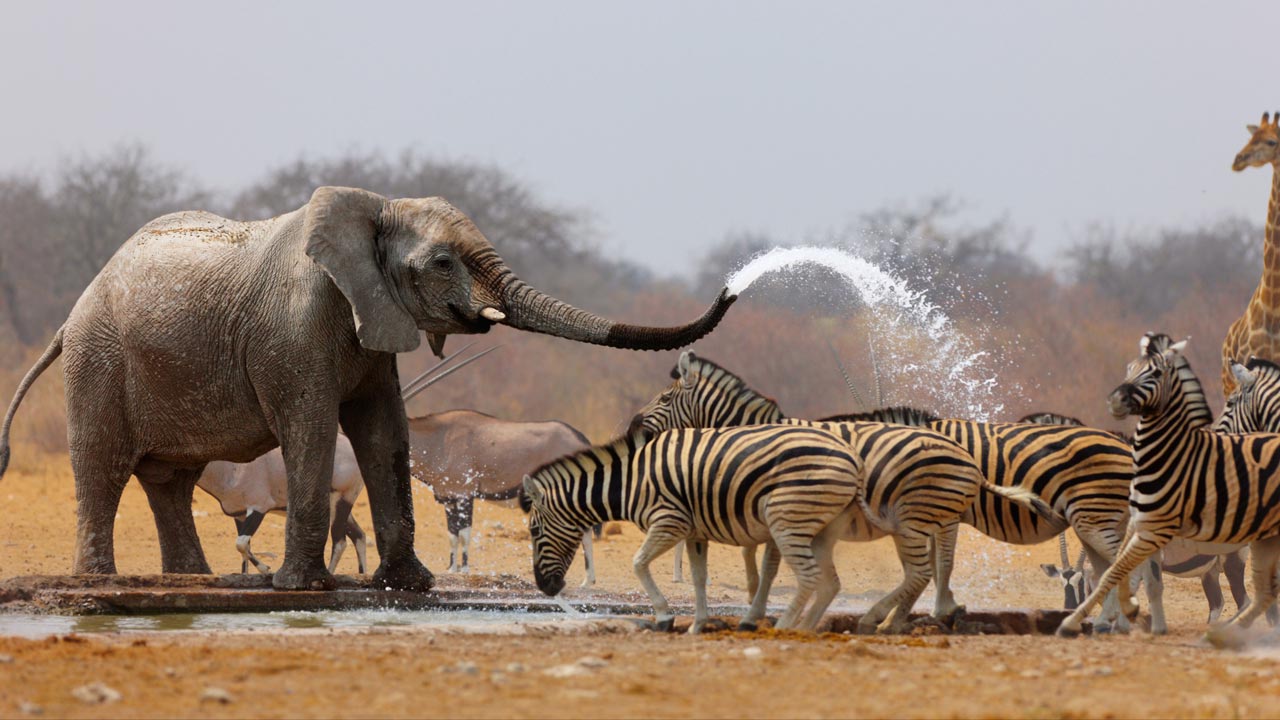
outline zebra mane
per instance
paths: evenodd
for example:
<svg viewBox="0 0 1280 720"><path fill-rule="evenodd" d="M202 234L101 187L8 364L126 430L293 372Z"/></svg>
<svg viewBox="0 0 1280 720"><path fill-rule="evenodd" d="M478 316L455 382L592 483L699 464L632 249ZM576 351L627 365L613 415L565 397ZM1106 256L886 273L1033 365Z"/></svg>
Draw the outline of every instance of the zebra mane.
<svg viewBox="0 0 1280 720"><path fill-rule="evenodd" d="M715 362L709 359L690 353L692 363L700 369L699 374L723 389L739 395L746 396L750 400L760 400L777 406L776 400L761 393L750 386L740 376ZM676 379L681 378L678 365L671 370L671 378ZM701 371L709 368L709 373Z"/></svg>
<svg viewBox="0 0 1280 720"><path fill-rule="evenodd" d="M850 414L840 414L821 418L818 422L878 422L914 426L922 426L942 419L931 411L908 406L892 406L867 412Z"/></svg>
<svg viewBox="0 0 1280 720"><path fill-rule="evenodd" d="M601 463L617 458L629 457L637 447L645 444L652 436L642 431L629 431L605 443L573 452L544 463L527 474L532 478L544 473L558 466L569 464L581 467L584 461L593 461ZM529 501L522 488L519 497L520 507L528 512Z"/></svg>
<svg viewBox="0 0 1280 720"><path fill-rule="evenodd" d="M1280 373L1280 366L1269 360L1256 357L1250 357L1245 366L1249 370L1262 370L1271 373Z"/></svg>

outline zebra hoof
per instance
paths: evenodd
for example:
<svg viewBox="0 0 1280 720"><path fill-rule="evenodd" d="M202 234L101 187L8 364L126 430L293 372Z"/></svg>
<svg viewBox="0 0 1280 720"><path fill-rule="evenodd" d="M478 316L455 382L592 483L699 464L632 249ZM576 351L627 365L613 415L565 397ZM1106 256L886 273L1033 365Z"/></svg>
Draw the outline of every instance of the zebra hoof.
<svg viewBox="0 0 1280 720"><path fill-rule="evenodd" d="M675 619L674 617L663 620L657 620L655 623L655 630L659 632L673 632Z"/></svg>
<svg viewBox="0 0 1280 720"><path fill-rule="evenodd" d="M738 631L747 632L755 632L759 629L756 621L748 620L744 620L739 622L736 628Z"/></svg>
<svg viewBox="0 0 1280 720"><path fill-rule="evenodd" d="M1070 627L1064 622L1058 629L1056 633L1057 636L1063 638L1075 638L1081 636L1081 629L1078 627Z"/></svg>

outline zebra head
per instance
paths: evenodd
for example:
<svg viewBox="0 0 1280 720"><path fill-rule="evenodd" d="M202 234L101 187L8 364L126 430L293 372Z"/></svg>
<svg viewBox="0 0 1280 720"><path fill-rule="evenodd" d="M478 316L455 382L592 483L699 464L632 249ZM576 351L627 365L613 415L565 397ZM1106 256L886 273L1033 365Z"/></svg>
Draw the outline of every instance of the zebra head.
<svg viewBox="0 0 1280 720"><path fill-rule="evenodd" d="M1173 386L1178 374L1177 363L1187 344L1187 339L1173 344L1167 335L1148 332L1139 342L1140 356L1128 364L1125 382L1118 386L1108 397L1108 406L1111 414L1118 419L1133 415L1146 415L1161 411L1171 395Z"/></svg>
<svg viewBox="0 0 1280 720"><path fill-rule="evenodd" d="M1223 414L1214 425L1214 431L1232 433L1266 432L1271 433L1280 432L1280 366L1265 360L1250 358L1247 365L1242 365L1234 360L1230 361L1230 368L1236 383L1236 389L1228 396Z"/></svg>
<svg viewBox="0 0 1280 720"><path fill-rule="evenodd" d="M560 494L541 477L550 468L544 467L531 476L524 476L519 498L520 508L528 514L528 527L532 541L533 555L533 570L538 588L547 595L554 597L562 591L565 585L565 576L580 544L585 530L590 524L584 524L575 514L565 512L562 507Z"/></svg>
<svg viewBox="0 0 1280 720"><path fill-rule="evenodd" d="M655 434L671 429L720 427L775 422L783 417L774 401L754 391L737 375L709 360L699 358L690 351L684 351L671 374L674 382L640 410L632 420L631 431Z"/></svg>

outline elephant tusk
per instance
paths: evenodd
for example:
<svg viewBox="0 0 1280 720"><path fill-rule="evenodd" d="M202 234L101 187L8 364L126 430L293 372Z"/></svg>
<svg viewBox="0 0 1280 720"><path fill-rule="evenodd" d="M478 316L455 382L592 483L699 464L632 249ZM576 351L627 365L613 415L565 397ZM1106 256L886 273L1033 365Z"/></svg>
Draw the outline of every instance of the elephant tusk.
<svg viewBox="0 0 1280 720"><path fill-rule="evenodd" d="M481 317L492 322L500 322L506 319L506 315L498 309L491 307L486 307L479 312Z"/></svg>

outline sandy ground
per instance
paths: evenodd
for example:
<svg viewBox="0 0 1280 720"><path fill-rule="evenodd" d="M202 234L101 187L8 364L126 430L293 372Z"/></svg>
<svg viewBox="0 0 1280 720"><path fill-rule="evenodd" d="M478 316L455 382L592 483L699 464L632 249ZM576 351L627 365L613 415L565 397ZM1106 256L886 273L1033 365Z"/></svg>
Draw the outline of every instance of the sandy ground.
<svg viewBox="0 0 1280 720"><path fill-rule="evenodd" d="M849 637L721 634L696 638L633 632L572 634L535 628L498 627L462 634L431 629L85 636L39 640L0 638L0 717L12 717L38 706L45 716L99 717L228 716L664 717L977 716L1160 716L1227 717L1280 716L1280 648L1265 641L1242 653L1213 650L1200 640L1206 610L1198 581L1168 578L1165 587L1171 635L1155 639L1144 634L1068 641L1050 637L853 638ZM66 457L24 455L21 447L0 489L6 512L0 535L0 576L69 572L75 522L73 484ZM1037 566L1057 559L1056 543L1027 548L999 545L967 531L962 535L954 584L958 599L972 607L1057 607L1062 591ZM519 510L478 503L473 573L508 572L530 577L528 544ZM900 572L890 542L840 546L838 564L845 591L837 603L859 608L898 582ZM160 569L154 527L141 489L132 483L123 499L116 530L117 562L122 573L151 573ZM633 593L639 589L629 567L641 534L629 525L596 544L600 589ZM209 497L198 493L195 509L206 552L216 573L239 570L232 523ZM419 555L438 573L448 564L443 511L423 488L415 488ZM745 598L738 550L713 547L711 597L736 604ZM270 517L255 540L255 551L283 551L283 517ZM121 693L119 701L91 705L72 696L73 689L98 681ZM657 575L671 598L688 599L690 588L670 582L670 559L660 559ZM348 550L340 571L355 574L355 555ZM372 529L363 498L356 517ZM588 598L592 591L573 588L571 597ZM779 590L792 583L784 569Z"/></svg>

